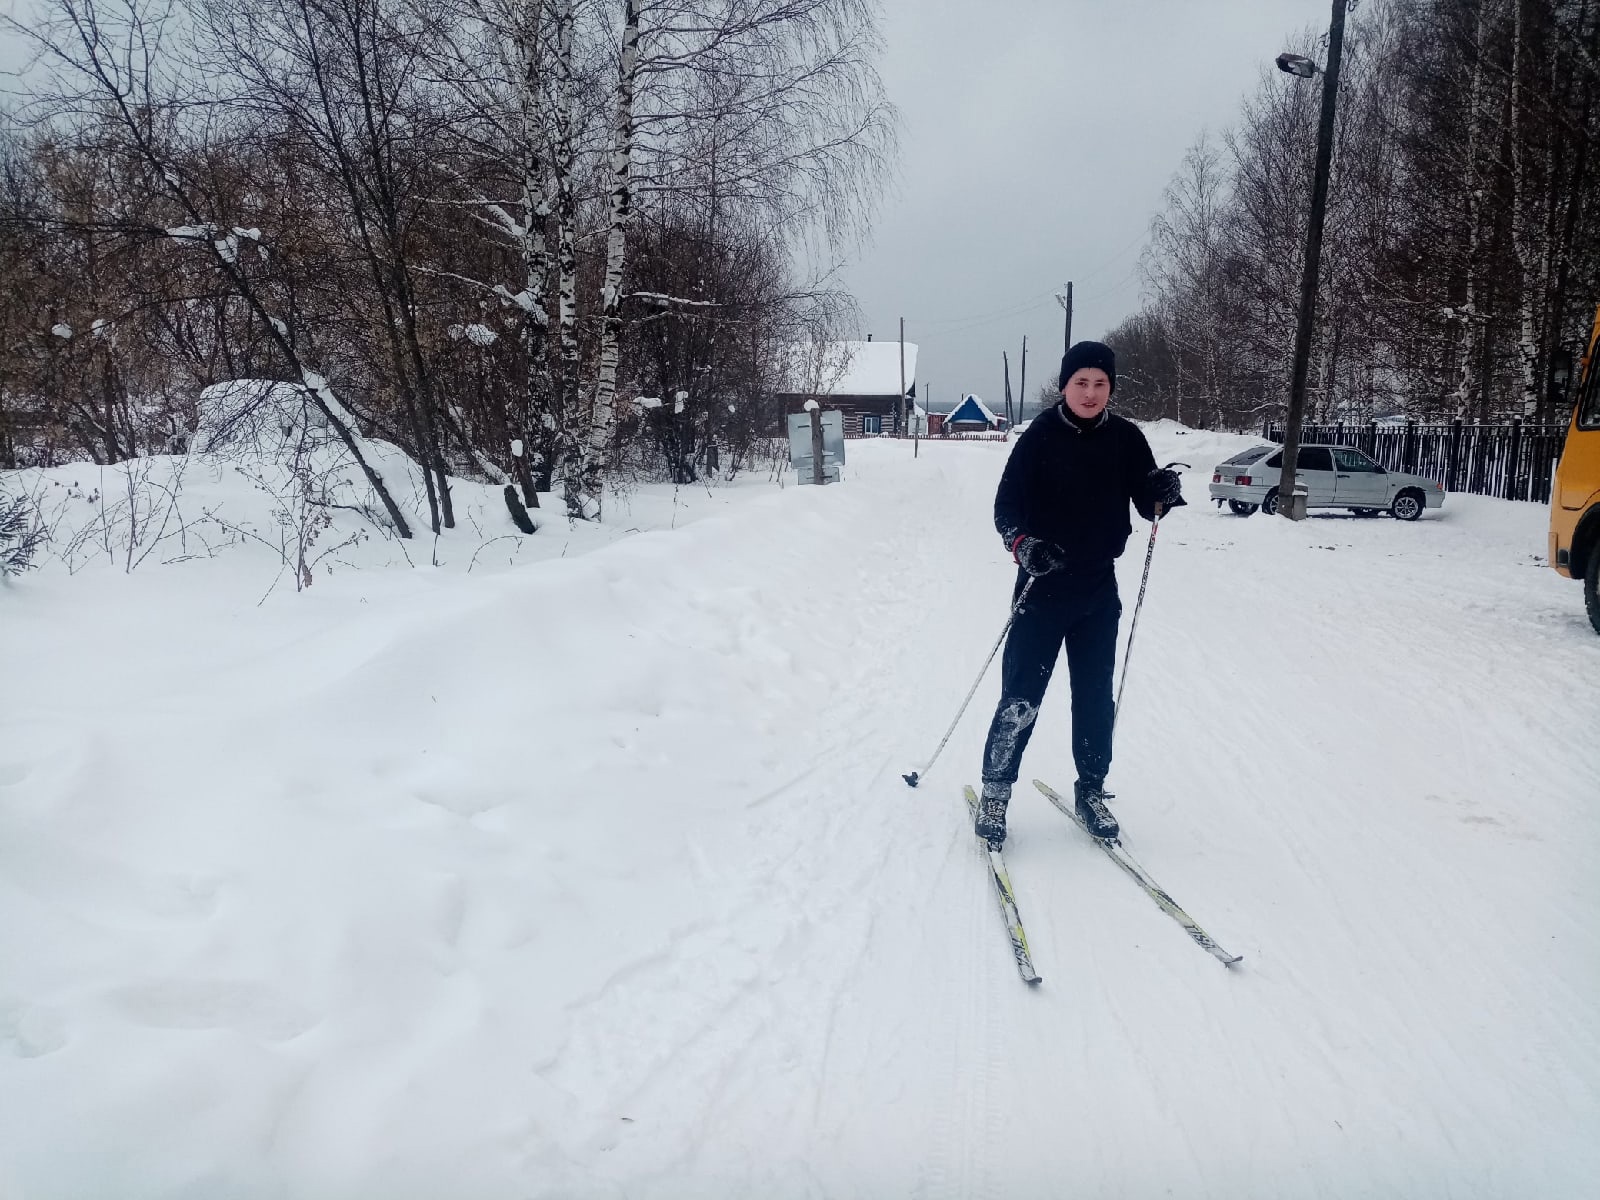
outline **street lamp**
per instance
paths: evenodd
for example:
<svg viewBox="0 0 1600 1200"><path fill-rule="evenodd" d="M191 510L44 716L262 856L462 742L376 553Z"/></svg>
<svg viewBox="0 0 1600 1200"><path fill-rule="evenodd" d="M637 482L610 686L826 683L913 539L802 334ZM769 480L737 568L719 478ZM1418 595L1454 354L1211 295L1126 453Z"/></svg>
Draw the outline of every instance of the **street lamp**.
<svg viewBox="0 0 1600 1200"><path fill-rule="evenodd" d="M1304 56L1285 52L1277 56L1276 63L1278 70L1304 78L1311 78L1316 74L1318 69L1314 61Z"/></svg>
<svg viewBox="0 0 1600 1200"><path fill-rule="evenodd" d="M1349 0L1333 0L1326 66L1323 71L1323 88L1310 213L1308 222L1290 396L1283 448L1283 465L1279 483L1278 512L1296 521L1305 517L1305 497L1296 490L1295 467L1300 442L1311 339L1314 322L1325 209L1331 160L1337 90L1345 17ZM1298 78L1311 78L1317 71L1316 63L1306 57L1285 52L1275 60L1279 69Z"/></svg>

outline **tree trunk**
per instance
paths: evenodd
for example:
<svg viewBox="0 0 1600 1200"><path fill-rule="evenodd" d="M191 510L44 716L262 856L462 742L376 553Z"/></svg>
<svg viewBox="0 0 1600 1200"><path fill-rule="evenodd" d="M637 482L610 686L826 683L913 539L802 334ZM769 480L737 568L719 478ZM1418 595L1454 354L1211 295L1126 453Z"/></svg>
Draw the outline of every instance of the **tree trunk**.
<svg viewBox="0 0 1600 1200"><path fill-rule="evenodd" d="M1530 417L1536 411L1539 403L1538 373L1539 341L1537 310L1541 295L1535 227L1527 218L1529 203L1529 169L1526 143L1529 135L1522 84L1522 61L1526 32L1524 16L1526 0L1514 0L1514 21L1510 89L1510 130L1512 177L1511 215L1513 247L1519 270L1519 334L1517 350L1521 381L1519 414Z"/></svg>
<svg viewBox="0 0 1600 1200"><path fill-rule="evenodd" d="M1321 402L1319 406L1321 423L1328 423L1334 420L1337 408L1336 387L1338 364L1344 324L1342 311L1334 310L1330 324L1331 330L1327 341L1325 369L1322 373L1323 382Z"/></svg>
<svg viewBox="0 0 1600 1200"><path fill-rule="evenodd" d="M1482 367L1484 336L1483 317L1480 311L1479 281L1483 215L1483 181L1479 178L1478 165L1479 147L1482 141L1483 100L1488 12L1493 0L1479 0L1475 23L1472 70L1467 115L1468 129L1462 188L1466 201L1468 243L1465 268L1465 297L1460 316L1462 336L1460 373L1456 395L1457 415L1470 416L1473 405L1483 399L1479 393L1479 374Z"/></svg>
<svg viewBox="0 0 1600 1200"><path fill-rule="evenodd" d="M568 485L569 516L600 518L602 475L609 452L615 420L615 391L619 359L621 289L625 259L627 229L633 198L631 175L634 129L634 98L638 64L641 0L625 0L625 20L617 83L614 94L611 161L610 221L608 230L606 267L601 294L601 332L593 410L584 441L581 476Z"/></svg>
<svg viewBox="0 0 1600 1200"><path fill-rule="evenodd" d="M309 58L306 64L326 126L323 132L349 206L349 211L382 312L385 342L388 347L396 385L405 406L428 499L431 529L438 534L442 523L436 469L441 463L431 408L419 390L420 381L412 372L402 334L408 307L398 227L398 207L389 155L392 131L373 92L381 90L366 42L365 12L332 13L305 0L296 0ZM343 114L333 84L334 71L323 55L319 25L326 20L335 46L343 44L355 68L355 84L361 105L368 167L363 172L343 132Z"/></svg>
<svg viewBox="0 0 1600 1200"><path fill-rule="evenodd" d="M518 299L522 315L521 330L525 361L524 389L529 442L523 454L532 453L531 477L523 481L524 499L530 508L538 508L537 492L550 490L561 415L552 411L547 344L549 318L544 294L550 265L544 225L549 212L540 149L545 133L541 81L542 61L541 17L543 0L520 0L515 34L520 68L520 109L522 169L522 221L520 247L523 270L522 291ZM525 460L522 475L531 475Z"/></svg>
<svg viewBox="0 0 1600 1200"><path fill-rule="evenodd" d="M403 251L398 245L394 251L401 300L402 330L417 391L417 399L423 418L423 430L426 441L425 471L431 469L436 479L443 528L455 528L451 490L435 406L436 401L430 369L421 346L416 318L416 304Z"/></svg>
<svg viewBox="0 0 1600 1200"><path fill-rule="evenodd" d="M557 325L559 348L554 407L557 423L563 435L558 443L563 473L568 475L581 469L575 435L578 425L578 400L579 350L576 332L576 234L577 212L574 178L573 115L575 86L572 67L574 16L574 0L560 0L557 10L557 44L555 62L557 107L555 117L556 142L551 180L554 192L557 234Z"/></svg>
<svg viewBox="0 0 1600 1200"><path fill-rule="evenodd" d="M1589 172L1590 126L1597 72L1575 71L1572 54L1568 60L1568 73L1582 78L1583 96L1579 119L1575 125L1577 145L1564 189L1559 255L1554 255L1554 284L1549 298L1548 323L1551 345L1563 345L1574 257L1578 252L1577 235L1584 213ZM1600 59L1600 19L1592 27L1589 55ZM1585 2L1574 29L1581 30L1588 13L1589 5ZM1555 420L1564 420L1567 414L1554 413Z"/></svg>

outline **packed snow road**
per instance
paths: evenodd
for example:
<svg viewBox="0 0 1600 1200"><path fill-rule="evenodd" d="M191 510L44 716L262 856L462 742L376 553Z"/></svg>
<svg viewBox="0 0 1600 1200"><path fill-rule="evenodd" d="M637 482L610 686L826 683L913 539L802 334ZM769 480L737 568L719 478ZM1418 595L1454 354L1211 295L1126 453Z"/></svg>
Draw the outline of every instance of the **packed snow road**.
<svg viewBox="0 0 1600 1200"><path fill-rule="evenodd" d="M1032 787L1018 786L1006 852L1042 985L1021 985L962 802L999 684L991 673L939 762L915 791L899 779L932 751L1004 623L1012 568L989 519L1005 444L853 444L842 486L642 492L613 523L646 531L564 560L555 527L537 534L550 559L493 573L349 570L259 607L259 564L219 560L116 575L37 575L0 598L0 1185L0 1196L919 1197L1587 1196L1600 1172L1600 933L1592 866L1600 855L1600 654L1572 585L1543 566L1541 509L1461 495L1421 521L1239 518L1204 505L1204 471L1246 439L1153 427L1156 458L1194 463L1189 506L1163 524L1125 698L1110 786L1131 852L1242 964L1221 968ZM1023 775L1071 785L1064 677L1048 696ZM1118 576L1131 614L1148 527L1138 522Z"/></svg>

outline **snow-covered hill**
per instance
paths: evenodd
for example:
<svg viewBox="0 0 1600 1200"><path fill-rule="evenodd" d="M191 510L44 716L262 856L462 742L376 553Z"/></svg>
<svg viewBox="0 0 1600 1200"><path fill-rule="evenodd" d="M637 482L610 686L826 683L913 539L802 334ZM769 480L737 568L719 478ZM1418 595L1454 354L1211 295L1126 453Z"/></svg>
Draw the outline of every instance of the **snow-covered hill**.
<svg viewBox="0 0 1600 1200"><path fill-rule="evenodd" d="M1324 515L1299 524L1218 513L1203 501L1208 468L1249 439L1154 427L1156 457L1191 462L1190 507L1163 524L1128 685L1111 785L1130 849L1243 964L1220 968L1031 789L1018 789L1007 852L1043 985L1019 984L958 791L975 773L995 674L919 790L899 780L931 752L1002 625L1012 570L988 515L1006 444L853 442L842 486L640 489L600 532L555 522L520 543L468 524L398 569L336 569L296 595L265 552L35 573L0 595L0 1197L1031 1197L1587 1196L1600 1172L1600 933L1592 868L1600 848L1600 654L1574 586L1543 566L1543 510L1463 495L1415 524ZM1064 687L1049 696L1024 773L1070 784ZM1119 576L1130 612L1148 528L1138 523Z"/></svg>

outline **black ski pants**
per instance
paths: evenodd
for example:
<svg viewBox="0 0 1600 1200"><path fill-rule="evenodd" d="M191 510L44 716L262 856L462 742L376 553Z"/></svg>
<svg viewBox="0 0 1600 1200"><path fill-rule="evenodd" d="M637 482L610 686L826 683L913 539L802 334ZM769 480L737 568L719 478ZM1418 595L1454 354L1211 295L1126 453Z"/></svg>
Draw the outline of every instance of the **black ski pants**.
<svg viewBox="0 0 1600 1200"><path fill-rule="evenodd" d="M989 730L982 768L982 781L1016 783L1022 755L1031 737L1037 714L1061 650L1065 646L1071 690L1072 748L1079 779L1103 782L1111 764L1114 711L1113 677L1121 606L1112 565L1082 574L1041 576L1010 627L1002 658L1002 694Z"/></svg>

